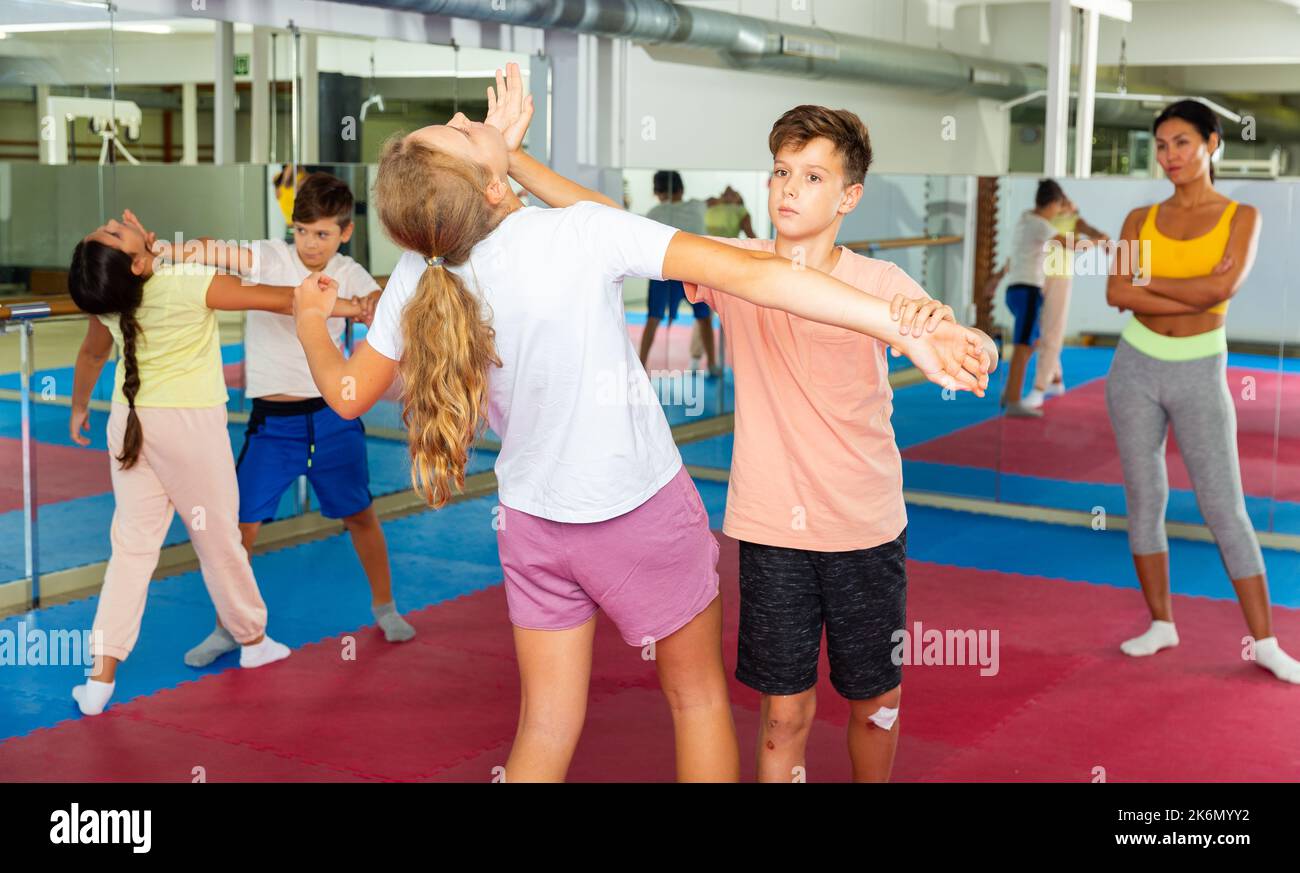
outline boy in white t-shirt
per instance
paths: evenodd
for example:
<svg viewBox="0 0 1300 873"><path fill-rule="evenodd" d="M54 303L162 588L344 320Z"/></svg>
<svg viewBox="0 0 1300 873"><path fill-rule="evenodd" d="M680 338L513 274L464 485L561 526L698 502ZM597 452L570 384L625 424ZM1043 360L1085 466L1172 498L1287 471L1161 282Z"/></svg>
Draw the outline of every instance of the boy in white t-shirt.
<svg viewBox="0 0 1300 873"><path fill-rule="evenodd" d="M395 643L413 638L416 630L395 610L386 542L370 494L364 426L360 420L345 420L327 406L314 383L291 316L250 311L245 324L245 394L254 401L237 467L240 496L239 524L245 547L251 551L262 523L272 519L283 493L302 475L306 475L318 499L322 516L342 519L370 583L373 613L387 640ZM338 250L352 237L354 198L346 183L328 174L314 173L302 180L293 205L293 247L280 240L263 240L237 249L210 242L204 246L204 260L262 282L296 286L313 272L322 272L337 281L340 296L359 298L368 323L382 291L371 275L358 263ZM220 624L209 637L186 654L186 664L201 667L239 646ZM335 344L340 346L346 322L335 317L327 322Z"/></svg>

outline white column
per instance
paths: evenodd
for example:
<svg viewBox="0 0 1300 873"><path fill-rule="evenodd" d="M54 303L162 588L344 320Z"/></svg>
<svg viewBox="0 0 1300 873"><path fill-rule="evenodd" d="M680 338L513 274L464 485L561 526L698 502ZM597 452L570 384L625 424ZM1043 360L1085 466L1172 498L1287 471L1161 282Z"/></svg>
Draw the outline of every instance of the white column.
<svg viewBox="0 0 1300 873"><path fill-rule="evenodd" d="M269 161L270 113L269 73L270 69L270 29L258 27L254 29L251 45L250 70L252 79L251 88L250 150L248 159L252 163L265 163Z"/></svg>
<svg viewBox="0 0 1300 873"><path fill-rule="evenodd" d="M213 164L220 165L234 163L236 139L235 134L234 40L234 22L217 22L215 29L214 51Z"/></svg>
<svg viewBox="0 0 1300 873"><path fill-rule="evenodd" d="M550 96L551 68L550 58L541 53L529 56L529 91L533 98L534 114L528 133L528 151L542 162L551 166L551 132L552 126Z"/></svg>
<svg viewBox="0 0 1300 873"><path fill-rule="evenodd" d="M1044 153L1044 176L1055 177L1065 174L1068 152L1067 145L1070 99L1071 19L1072 12L1070 0L1051 0L1049 20L1047 102Z"/></svg>
<svg viewBox="0 0 1300 873"><path fill-rule="evenodd" d="M621 79L602 74L601 54L610 54L609 41L592 36L558 31L546 31L546 54L551 66L551 101L549 165L558 172L590 188L601 191L617 201L621 198L621 170L605 168L601 165L618 151L615 138L617 134L606 111L618 108L617 100L610 100L604 91L618 86ZM603 65L606 71L613 71L612 60L608 57Z"/></svg>
<svg viewBox="0 0 1300 873"><path fill-rule="evenodd" d="M316 163L319 159L319 94L318 39L315 34L303 34L301 38L301 93L300 97L302 134L301 163Z"/></svg>
<svg viewBox="0 0 1300 873"><path fill-rule="evenodd" d="M1075 177L1088 178L1091 173L1092 144L1096 87L1096 71L1099 19L1099 12L1095 9L1084 10L1079 89L1076 120Z"/></svg>
<svg viewBox="0 0 1300 873"><path fill-rule="evenodd" d="M187 165L194 165L198 162L197 86L194 82L187 82L182 84L182 156L181 163Z"/></svg>
<svg viewBox="0 0 1300 873"><path fill-rule="evenodd" d="M52 118L48 105L51 88L47 85L36 85L36 102L35 102L38 139L39 161L44 164L55 164L55 155L61 138L66 138L66 124L60 119Z"/></svg>

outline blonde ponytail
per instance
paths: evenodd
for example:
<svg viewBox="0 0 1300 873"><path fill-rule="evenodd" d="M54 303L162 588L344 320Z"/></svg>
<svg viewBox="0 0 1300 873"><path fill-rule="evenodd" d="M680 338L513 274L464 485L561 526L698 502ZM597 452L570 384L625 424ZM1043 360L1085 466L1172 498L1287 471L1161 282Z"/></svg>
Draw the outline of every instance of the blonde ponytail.
<svg viewBox="0 0 1300 873"><path fill-rule="evenodd" d="M488 235L501 219L483 196L490 176L482 168L399 135L384 145L374 193L382 225L397 245L420 254L428 264L402 317L404 352L400 363L402 418L407 429L413 487L434 508L445 505L455 490L462 490L471 445L485 429L488 368L502 364L495 353L494 332L482 302L449 267L467 263L472 247Z"/></svg>

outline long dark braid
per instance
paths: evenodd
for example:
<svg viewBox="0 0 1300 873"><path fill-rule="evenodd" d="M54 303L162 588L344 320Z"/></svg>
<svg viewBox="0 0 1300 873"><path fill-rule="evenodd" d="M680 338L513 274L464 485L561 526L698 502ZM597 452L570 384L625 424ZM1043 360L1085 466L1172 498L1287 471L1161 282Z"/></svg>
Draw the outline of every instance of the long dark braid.
<svg viewBox="0 0 1300 873"><path fill-rule="evenodd" d="M69 292L77 306L90 315L118 315L123 341L121 364L124 368L123 393L128 401L129 411L121 453L115 457L126 470L137 464L143 443L143 433L135 402L141 383L136 354L137 343L143 332L135 316L142 299L144 279L132 271L131 256L96 241L83 241L75 247L69 273Z"/></svg>

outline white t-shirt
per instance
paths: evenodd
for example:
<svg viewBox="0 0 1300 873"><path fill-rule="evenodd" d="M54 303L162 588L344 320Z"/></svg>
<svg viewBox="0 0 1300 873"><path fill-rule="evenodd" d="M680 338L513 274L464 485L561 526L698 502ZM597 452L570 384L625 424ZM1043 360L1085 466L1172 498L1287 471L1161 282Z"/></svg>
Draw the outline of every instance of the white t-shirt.
<svg viewBox="0 0 1300 873"><path fill-rule="evenodd" d="M312 378L305 354L299 342L293 316L249 309L245 322L245 396L252 398L281 394L303 397L321 396ZM301 261L294 246L281 240L265 240L252 243L253 261L249 277L259 284L298 286L311 272ZM336 253L321 270L339 283L339 297L347 298L363 296L380 288L371 275L352 258ZM345 318L330 318L326 323L336 345L340 344L345 327Z"/></svg>
<svg viewBox="0 0 1300 873"><path fill-rule="evenodd" d="M485 301L495 332L496 351L504 366L488 370L488 421L503 443L495 467L501 504L552 521L589 523L616 517L641 505L674 477L683 465L670 429L627 332L621 287L624 276L659 279L673 229L622 210L586 202L559 209L526 207L508 215L490 235L475 246L466 265L450 268ZM407 251L394 269L365 341L389 359L400 360L403 347L401 316L427 267L422 256Z"/></svg>
<svg viewBox="0 0 1300 873"><path fill-rule="evenodd" d="M1060 233L1050 221L1028 209L1020 218L1014 230L1011 252L1011 264L1007 279L1008 284L1023 284L1042 287L1045 281L1045 260L1048 254L1045 244Z"/></svg>

